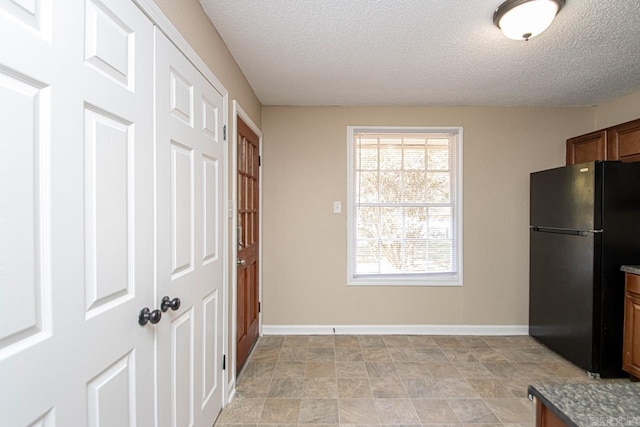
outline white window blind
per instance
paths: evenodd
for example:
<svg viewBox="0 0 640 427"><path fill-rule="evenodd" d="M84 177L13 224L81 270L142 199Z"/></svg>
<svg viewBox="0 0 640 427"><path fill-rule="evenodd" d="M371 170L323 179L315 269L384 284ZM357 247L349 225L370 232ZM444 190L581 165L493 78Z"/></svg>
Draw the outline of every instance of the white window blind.
<svg viewBox="0 0 640 427"><path fill-rule="evenodd" d="M458 157L462 129L364 128L349 127L350 145L349 243L350 283L367 282L382 282L393 283L420 282L424 284L459 284L461 257L459 190L461 181Z"/></svg>

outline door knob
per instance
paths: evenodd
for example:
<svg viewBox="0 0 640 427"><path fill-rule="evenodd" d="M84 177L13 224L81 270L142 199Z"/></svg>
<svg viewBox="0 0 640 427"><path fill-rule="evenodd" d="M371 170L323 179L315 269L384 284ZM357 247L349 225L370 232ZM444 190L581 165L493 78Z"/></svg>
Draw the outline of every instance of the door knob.
<svg viewBox="0 0 640 427"><path fill-rule="evenodd" d="M180 307L181 303L181 300L177 297L172 300L167 296L164 296L161 301L161 305L160 308L162 312L165 312L172 308L173 311L177 311Z"/></svg>
<svg viewBox="0 0 640 427"><path fill-rule="evenodd" d="M145 307L140 311L139 316L138 323L142 326L146 325L149 321L152 324L157 324L161 319L162 315L161 311L157 309L152 311L147 307Z"/></svg>
<svg viewBox="0 0 640 427"><path fill-rule="evenodd" d="M238 265L241 266L245 266L246 263L244 259L238 259L237 262Z"/></svg>

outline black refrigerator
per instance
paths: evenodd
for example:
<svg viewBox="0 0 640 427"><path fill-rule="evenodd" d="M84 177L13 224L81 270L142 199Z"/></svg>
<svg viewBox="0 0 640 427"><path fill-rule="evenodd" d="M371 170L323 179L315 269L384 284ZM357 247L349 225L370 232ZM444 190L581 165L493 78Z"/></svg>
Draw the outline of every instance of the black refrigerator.
<svg viewBox="0 0 640 427"><path fill-rule="evenodd" d="M588 372L604 378L622 376L622 348L624 300L624 277L620 269L622 264L640 265L640 163L626 163L610 161L597 161L532 173L530 177L530 278L529 334L554 351Z"/></svg>

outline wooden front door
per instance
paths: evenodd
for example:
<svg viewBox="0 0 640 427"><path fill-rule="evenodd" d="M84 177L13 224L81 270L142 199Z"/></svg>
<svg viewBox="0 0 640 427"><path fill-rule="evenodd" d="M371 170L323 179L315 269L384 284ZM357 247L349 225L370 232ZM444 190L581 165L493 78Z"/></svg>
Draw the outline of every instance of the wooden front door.
<svg viewBox="0 0 640 427"><path fill-rule="evenodd" d="M258 337L259 313L259 288L258 277L259 253L258 248L259 224L259 137L238 116L237 123L237 156L238 160L237 171L238 194L237 201L238 222L237 239L237 342L236 373L240 372L250 352Z"/></svg>

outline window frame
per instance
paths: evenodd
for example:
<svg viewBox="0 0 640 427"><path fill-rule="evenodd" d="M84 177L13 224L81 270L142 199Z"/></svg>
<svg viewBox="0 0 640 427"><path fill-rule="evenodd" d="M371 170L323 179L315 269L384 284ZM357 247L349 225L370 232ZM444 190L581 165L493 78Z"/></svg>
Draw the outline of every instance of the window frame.
<svg viewBox="0 0 640 427"><path fill-rule="evenodd" d="M463 152L463 130L462 126L442 127L388 126L357 126L347 125L347 263L347 285L352 286L440 286L451 287L462 286L463 282ZM356 252L355 248L356 232L354 211L355 207L355 194L354 187L355 172L354 168L355 142L354 136L355 132L380 133L452 133L456 134L455 178L456 182L455 189L454 218L456 225L455 235L456 247L455 253L457 269L455 273L429 273L421 275L416 275L408 273L392 274L380 274L379 278L373 274L362 277L355 277Z"/></svg>

